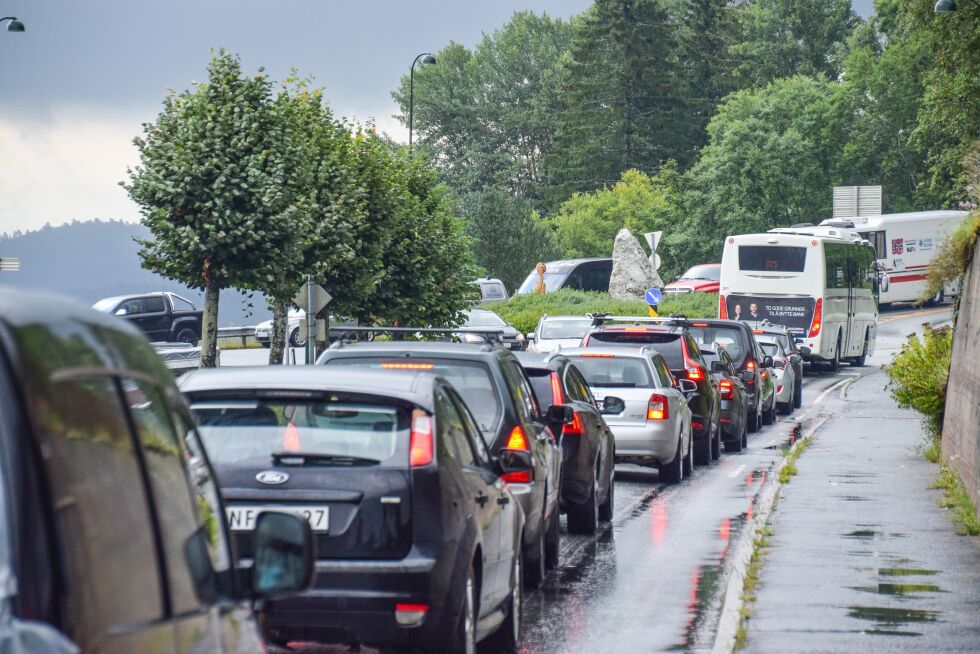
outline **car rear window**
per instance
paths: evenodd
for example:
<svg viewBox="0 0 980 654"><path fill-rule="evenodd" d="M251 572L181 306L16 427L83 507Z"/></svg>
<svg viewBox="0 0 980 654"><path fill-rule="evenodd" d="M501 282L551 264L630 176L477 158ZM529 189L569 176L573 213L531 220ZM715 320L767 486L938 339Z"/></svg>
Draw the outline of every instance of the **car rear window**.
<svg viewBox="0 0 980 654"><path fill-rule="evenodd" d="M212 462L221 465L264 466L274 464L273 455L286 458L290 455L316 455L316 459L307 457L306 464L405 466L408 460L409 418L407 409L387 404L352 401L236 400L211 399L193 403L191 408L197 419L200 433Z"/></svg>
<svg viewBox="0 0 980 654"><path fill-rule="evenodd" d="M646 361L642 358L634 356L586 355L569 357L584 376L588 384L593 387L624 388L657 388L651 375Z"/></svg>
<svg viewBox="0 0 980 654"><path fill-rule="evenodd" d="M554 398L551 376L552 371L548 369L530 368L525 367L525 371L530 381L541 411L546 412L552 406Z"/></svg>
<svg viewBox="0 0 980 654"><path fill-rule="evenodd" d="M724 349L728 354L736 366L740 366L748 353L746 340L747 336L741 329L728 327L718 327L710 326L706 327L692 326L689 330L702 352L711 351L716 346Z"/></svg>
<svg viewBox="0 0 980 654"><path fill-rule="evenodd" d="M780 349L777 343L761 341L760 340L759 344L763 352L766 356L770 356L774 358L780 356Z"/></svg>
<svg viewBox="0 0 980 654"><path fill-rule="evenodd" d="M803 247L777 246L753 246L743 245L738 247L739 269L743 271L786 272L800 273L804 271L806 259L807 249Z"/></svg>
<svg viewBox="0 0 980 654"><path fill-rule="evenodd" d="M449 381L466 403L482 431L489 433L494 432L502 414L498 390L488 366L482 362L457 359L430 357L423 358L367 357L343 357L326 360L326 365L344 365L396 371L400 369L422 370L441 376Z"/></svg>
<svg viewBox="0 0 980 654"><path fill-rule="evenodd" d="M584 318L580 320L567 319L557 320L547 320L543 321L540 331L540 337L543 339L581 339L591 326L592 320L588 318Z"/></svg>
<svg viewBox="0 0 980 654"><path fill-rule="evenodd" d="M611 346L618 347L641 347L645 345L652 345L663 357L672 370L685 368L682 346L681 335L676 333L645 331L630 332L617 330L595 332L589 335L588 346L595 347Z"/></svg>

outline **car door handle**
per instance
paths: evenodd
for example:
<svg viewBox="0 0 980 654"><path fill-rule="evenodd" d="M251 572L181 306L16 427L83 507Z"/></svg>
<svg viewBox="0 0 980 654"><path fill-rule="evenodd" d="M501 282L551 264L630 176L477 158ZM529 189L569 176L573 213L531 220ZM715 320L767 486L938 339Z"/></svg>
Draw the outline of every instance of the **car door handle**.
<svg viewBox="0 0 980 654"><path fill-rule="evenodd" d="M510 503L510 499L508 495L503 495L497 498L497 504L502 506Z"/></svg>
<svg viewBox="0 0 980 654"><path fill-rule="evenodd" d="M482 507L486 505L490 498L485 494L481 492L474 498L477 503Z"/></svg>

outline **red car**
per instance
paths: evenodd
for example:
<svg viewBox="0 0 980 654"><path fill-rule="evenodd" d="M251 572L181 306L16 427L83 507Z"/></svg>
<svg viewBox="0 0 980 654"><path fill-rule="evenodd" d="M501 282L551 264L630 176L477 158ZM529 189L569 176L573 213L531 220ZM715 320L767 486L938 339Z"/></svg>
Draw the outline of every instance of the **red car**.
<svg viewBox="0 0 980 654"><path fill-rule="evenodd" d="M694 265L672 283L665 285L664 292L669 293L687 293L694 292L719 293L721 263Z"/></svg>

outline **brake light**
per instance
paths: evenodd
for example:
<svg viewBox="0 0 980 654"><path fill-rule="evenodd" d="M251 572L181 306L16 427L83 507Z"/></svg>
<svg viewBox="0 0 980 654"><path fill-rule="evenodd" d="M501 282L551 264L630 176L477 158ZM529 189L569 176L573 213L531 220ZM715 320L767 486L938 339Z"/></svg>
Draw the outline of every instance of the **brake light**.
<svg viewBox="0 0 980 654"><path fill-rule="evenodd" d="M762 370L760 374L762 379L763 379L767 378L768 374L769 373L765 370Z"/></svg>
<svg viewBox="0 0 980 654"><path fill-rule="evenodd" d="M757 335L761 335L765 333L763 330L759 329L756 329L752 330L752 333Z"/></svg>
<svg viewBox="0 0 980 654"><path fill-rule="evenodd" d="M394 362L385 362L380 365L384 369L422 370L430 370L434 368L434 363L416 363Z"/></svg>
<svg viewBox="0 0 980 654"><path fill-rule="evenodd" d="M584 353L580 355L584 358L615 358L616 355L612 354L604 353Z"/></svg>
<svg viewBox="0 0 980 654"><path fill-rule="evenodd" d="M726 303L726 298L723 294L719 294L719 308L718 313L720 319L728 319L728 313Z"/></svg>
<svg viewBox="0 0 980 654"><path fill-rule="evenodd" d="M648 329L644 327L625 327L624 331L627 332L638 332L645 333L649 330Z"/></svg>
<svg viewBox="0 0 980 654"><path fill-rule="evenodd" d="M433 460L433 430L432 417L423 411L418 409L413 412L410 439L410 467L421 467L431 464Z"/></svg>
<svg viewBox="0 0 980 654"><path fill-rule="evenodd" d="M563 426L563 435L585 435L585 430L584 425L579 412L575 411L573 421L570 423Z"/></svg>
<svg viewBox="0 0 980 654"><path fill-rule="evenodd" d="M283 450L296 452L301 450L301 445L300 436L297 427L291 421L287 427L283 437Z"/></svg>
<svg viewBox="0 0 980 654"><path fill-rule="evenodd" d="M704 427L703 423L693 420L692 419L691 425L693 430L703 431Z"/></svg>
<svg viewBox="0 0 980 654"><path fill-rule="evenodd" d="M822 298L817 298L814 311L813 317L808 334L810 338L817 337L820 333L822 322Z"/></svg>
<svg viewBox="0 0 980 654"><path fill-rule="evenodd" d="M756 363L753 359L748 359L745 365L748 370L750 370L754 371L756 367Z"/></svg>
<svg viewBox="0 0 980 654"><path fill-rule="evenodd" d="M783 389L783 386L778 386L776 392L777 394L782 393Z"/></svg>
<svg viewBox="0 0 980 654"><path fill-rule="evenodd" d="M658 421L667 420L669 417L668 400L664 395L658 394L652 394L648 402L647 417L647 421Z"/></svg>
<svg viewBox="0 0 980 654"><path fill-rule="evenodd" d="M395 609L395 615L396 621L400 626L411 627L420 625L424 620L427 613L430 608L428 604L402 603L397 603Z"/></svg>
<svg viewBox="0 0 980 654"><path fill-rule="evenodd" d="M725 399L728 400L733 399L734 394L733 391L733 385L731 381L727 379L723 379L720 383L721 395L721 399Z"/></svg>
<svg viewBox="0 0 980 654"><path fill-rule="evenodd" d="M557 372L552 372L550 376L553 404L560 405L564 404L564 396L559 376Z"/></svg>
<svg viewBox="0 0 980 654"><path fill-rule="evenodd" d="M697 382L705 379L705 373L701 366L691 359L689 355L687 341L682 339L682 349L687 376L689 380Z"/></svg>
<svg viewBox="0 0 980 654"><path fill-rule="evenodd" d="M523 429L519 424L513 428L510 434L506 445L506 449L512 449L530 451L530 447L529 442Z"/></svg>

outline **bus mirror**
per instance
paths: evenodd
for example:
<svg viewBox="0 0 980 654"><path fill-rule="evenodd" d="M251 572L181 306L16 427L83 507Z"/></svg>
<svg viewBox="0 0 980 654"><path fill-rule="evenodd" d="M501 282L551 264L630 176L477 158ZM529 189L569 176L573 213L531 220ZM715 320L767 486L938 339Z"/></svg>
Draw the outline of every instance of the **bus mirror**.
<svg viewBox="0 0 980 654"><path fill-rule="evenodd" d="M882 273L879 285L880 292L888 292L890 283L889 278L887 274Z"/></svg>

